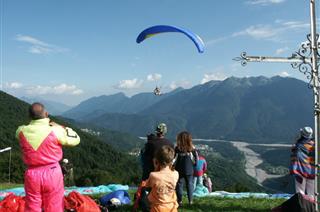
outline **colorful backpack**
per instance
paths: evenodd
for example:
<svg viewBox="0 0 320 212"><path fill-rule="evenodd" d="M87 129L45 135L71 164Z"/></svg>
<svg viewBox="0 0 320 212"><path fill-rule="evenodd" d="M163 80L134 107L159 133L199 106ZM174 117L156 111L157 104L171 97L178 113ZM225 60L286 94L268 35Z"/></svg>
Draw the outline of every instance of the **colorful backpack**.
<svg viewBox="0 0 320 212"><path fill-rule="evenodd" d="M95 201L88 196L84 195L81 194L75 191L73 191L66 197L64 199L65 210L74 210L78 212L89 212L87 211L94 212L99 212L101 211L99 207Z"/></svg>

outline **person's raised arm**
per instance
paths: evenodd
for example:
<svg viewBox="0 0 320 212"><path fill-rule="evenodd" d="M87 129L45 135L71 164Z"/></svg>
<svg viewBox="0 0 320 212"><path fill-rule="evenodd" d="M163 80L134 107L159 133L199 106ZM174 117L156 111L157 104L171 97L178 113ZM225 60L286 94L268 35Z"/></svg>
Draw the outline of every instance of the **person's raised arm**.
<svg viewBox="0 0 320 212"><path fill-rule="evenodd" d="M68 127L64 127L53 122L50 123L50 124L61 145L68 146L75 146L79 144L80 142L80 138L78 134L72 129Z"/></svg>

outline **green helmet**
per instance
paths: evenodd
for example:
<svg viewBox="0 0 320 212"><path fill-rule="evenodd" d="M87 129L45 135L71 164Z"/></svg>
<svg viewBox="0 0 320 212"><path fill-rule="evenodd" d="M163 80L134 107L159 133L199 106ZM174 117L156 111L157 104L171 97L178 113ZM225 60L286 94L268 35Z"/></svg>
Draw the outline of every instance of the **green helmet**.
<svg viewBox="0 0 320 212"><path fill-rule="evenodd" d="M167 132L167 127L165 123L161 123L157 126L156 131L156 133L166 134Z"/></svg>

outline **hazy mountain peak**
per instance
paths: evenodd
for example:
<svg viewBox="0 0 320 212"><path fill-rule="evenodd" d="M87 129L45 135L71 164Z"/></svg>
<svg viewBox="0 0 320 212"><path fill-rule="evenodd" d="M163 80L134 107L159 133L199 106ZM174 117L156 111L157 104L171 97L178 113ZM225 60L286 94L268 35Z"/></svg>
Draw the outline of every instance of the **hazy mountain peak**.
<svg viewBox="0 0 320 212"><path fill-rule="evenodd" d="M72 107L63 103L50 100L45 99L38 97L28 97L24 96L20 98L20 99L30 104L34 103L35 102L40 102L45 105L46 108L49 113L53 115L60 115L65 112L71 109Z"/></svg>
<svg viewBox="0 0 320 212"><path fill-rule="evenodd" d="M212 81L209 81L203 84L201 84L198 86L207 87L205 88L210 88L222 82L223 81L214 80L210 80Z"/></svg>

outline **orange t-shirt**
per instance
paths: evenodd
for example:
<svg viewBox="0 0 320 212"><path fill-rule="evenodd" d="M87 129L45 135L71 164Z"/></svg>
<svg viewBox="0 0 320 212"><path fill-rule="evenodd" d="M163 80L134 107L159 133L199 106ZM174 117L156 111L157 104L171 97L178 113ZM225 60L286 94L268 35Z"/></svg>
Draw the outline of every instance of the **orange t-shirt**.
<svg viewBox="0 0 320 212"><path fill-rule="evenodd" d="M151 172L148 179L146 183L146 187L150 187L151 191L148 197L151 207L151 212L173 212L177 211L178 206L175 188L179 177L179 175L177 171L173 171L168 167L165 168L157 172Z"/></svg>

